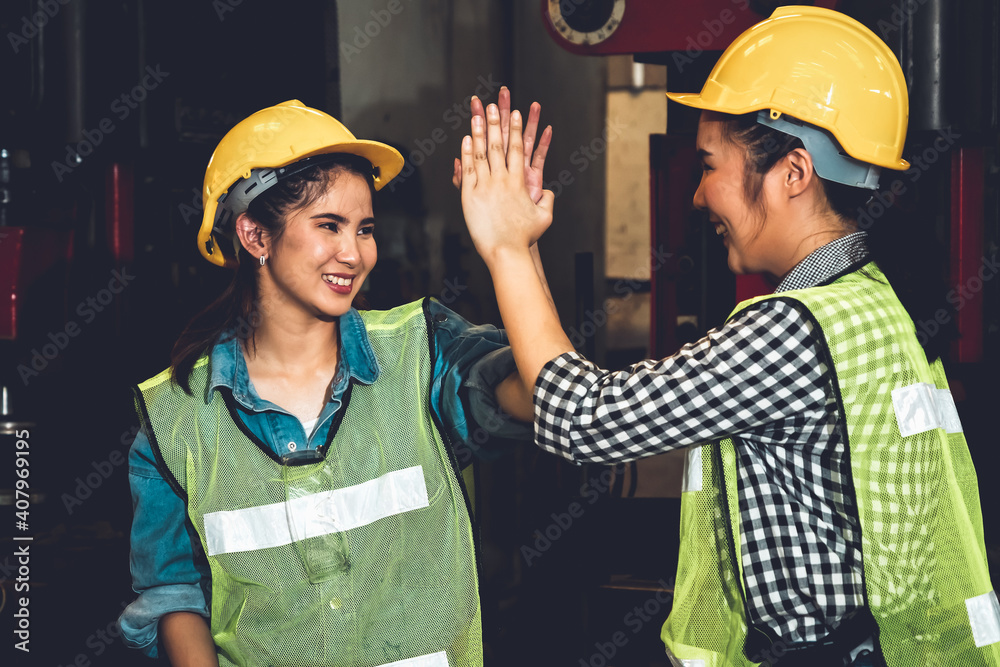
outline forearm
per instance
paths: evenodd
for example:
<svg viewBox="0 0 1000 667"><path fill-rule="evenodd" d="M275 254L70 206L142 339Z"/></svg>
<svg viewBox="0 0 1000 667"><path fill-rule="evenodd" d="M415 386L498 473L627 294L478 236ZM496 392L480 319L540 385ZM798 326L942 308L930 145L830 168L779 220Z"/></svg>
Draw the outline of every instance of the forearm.
<svg viewBox="0 0 1000 667"><path fill-rule="evenodd" d="M515 372L510 375L498 384L495 391L497 403L503 412L523 422L533 422L532 386L526 386L520 374Z"/></svg>
<svg viewBox="0 0 1000 667"><path fill-rule="evenodd" d="M536 267L537 252L533 255L528 248L518 249L500 249L488 262L503 323L512 347L516 364L524 386L530 393L541 370L548 361L574 349L562 328L559 318L540 272Z"/></svg>
<svg viewBox="0 0 1000 667"><path fill-rule="evenodd" d="M171 664L175 667L218 667L219 664L214 643L206 620L198 614L187 612L176 612L165 615L161 620L159 626L160 637Z"/></svg>
<svg viewBox="0 0 1000 667"><path fill-rule="evenodd" d="M545 275L544 268L541 260L537 242L529 248L537 276L542 285L545 294L552 308L556 313L558 319L558 315Z"/></svg>

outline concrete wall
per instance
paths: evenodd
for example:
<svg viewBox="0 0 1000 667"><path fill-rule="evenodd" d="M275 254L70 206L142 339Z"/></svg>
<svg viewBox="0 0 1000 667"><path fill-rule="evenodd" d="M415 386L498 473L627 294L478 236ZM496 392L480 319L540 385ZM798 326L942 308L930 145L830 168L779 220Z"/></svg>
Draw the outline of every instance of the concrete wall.
<svg viewBox="0 0 1000 667"><path fill-rule="evenodd" d="M414 189L421 200L419 207L377 206L381 260L406 247L418 253L413 279L428 293L451 297L455 291L462 293L448 305L477 321L499 321L488 273L475 253L462 221L459 197L451 183L452 159L458 155L462 136L470 131L465 115L468 96L474 93L494 102L501 83L511 86L514 105L525 110L533 99L543 104L543 122L554 125L555 139L546 170L546 180L554 183L560 171L569 171L570 185L562 187L556 206L556 220L541 245L554 295L567 324L573 324L573 253L580 251L595 252L599 276L603 253L604 155L582 159L579 149L604 132L604 61L574 56L557 47L545 32L537 3L506 3L495 0L370 0L338 3L342 120L357 136L395 143L416 168L395 191Z"/></svg>

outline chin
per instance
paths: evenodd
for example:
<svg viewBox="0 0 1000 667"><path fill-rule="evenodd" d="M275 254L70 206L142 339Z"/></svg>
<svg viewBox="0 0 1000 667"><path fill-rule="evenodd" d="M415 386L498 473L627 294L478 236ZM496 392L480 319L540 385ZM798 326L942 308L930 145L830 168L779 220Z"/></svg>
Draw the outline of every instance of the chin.
<svg viewBox="0 0 1000 667"><path fill-rule="evenodd" d="M728 267L733 274L738 275L745 275L751 273L749 269L737 260L731 257L727 261Z"/></svg>
<svg viewBox="0 0 1000 667"><path fill-rule="evenodd" d="M352 306L352 296L345 295L341 303L324 303L316 304L316 314L319 319L326 320L337 318L349 312Z"/></svg>

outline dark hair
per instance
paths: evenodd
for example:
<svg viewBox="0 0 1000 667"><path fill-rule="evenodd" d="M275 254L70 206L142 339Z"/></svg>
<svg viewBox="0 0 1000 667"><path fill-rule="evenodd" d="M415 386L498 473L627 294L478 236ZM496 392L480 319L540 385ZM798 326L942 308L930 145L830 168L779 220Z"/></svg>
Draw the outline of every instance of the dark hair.
<svg viewBox="0 0 1000 667"><path fill-rule="evenodd" d="M227 332L251 346L255 344L254 332L262 321L258 306L259 300L257 262L241 245L237 244L238 265L232 280L225 290L210 304L193 317L177 339L171 352L172 380L190 395L190 376L195 363ZM287 219L289 215L314 203L343 172L359 175L367 181L370 191L374 194L373 168L369 160L350 154L337 154L326 161L306 169L280 181L250 203L246 212L249 218L261 227L273 242L279 240L284 232ZM364 307L363 298L358 295L354 305Z"/></svg>
<svg viewBox="0 0 1000 667"><path fill-rule="evenodd" d="M867 209L876 192L827 180L819 177L822 193L831 209L847 228L867 231L867 245L872 259L883 273L912 320L916 323L945 319L939 315L942 309L950 316L953 309L946 297L948 286L943 273L944 263L926 234L914 233L915 221L905 214L901 205L880 207L882 215L871 215ZM765 175L785 156L797 148L804 148L801 139L757 123L757 112L739 115L730 115L708 112L713 118L722 120L722 139L743 149L745 153L743 188L746 201L755 208L762 220L766 211L762 194ZM955 336L954 317L948 317L951 327L942 327L941 335L917 337L929 361L933 361L946 353L949 343ZM863 214L864 222L858 220Z"/></svg>

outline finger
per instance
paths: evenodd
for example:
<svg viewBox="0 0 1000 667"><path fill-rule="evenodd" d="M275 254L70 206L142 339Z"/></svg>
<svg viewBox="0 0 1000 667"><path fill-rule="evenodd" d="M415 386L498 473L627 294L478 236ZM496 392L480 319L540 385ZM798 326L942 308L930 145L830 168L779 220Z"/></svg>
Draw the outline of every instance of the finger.
<svg viewBox="0 0 1000 667"><path fill-rule="evenodd" d="M540 105L536 102L530 105L528 119L524 128L523 141L526 168L530 167L530 162L535 141L540 114Z"/></svg>
<svg viewBox="0 0 1000 667"><path fill-rule="evenodd" d="M500 124L499 108L494 104L490 104L487 108L487 122L486 134L488 163L490 172L499 175L506 171L506 152L504 147Z"/></svg>
<svg viewBox="0 0 1000 667"><path fill-rule="evenodd" d="M477 176L473 148L473 139L468 135L463 137L461 148L462 189L471 188L475 187L477 180Z"/></svg>
<svg viewBox="0 0 1000 667"><path fill-rule="evenodd" d="M546 158L551 142L553 130L550 124L544 130L533 155L531 157L531 168L542 173Z"/></svg>
<svg viewBox="0 0 1000 667"><path fill-rule="evenodd" d="M485 110L481 100L476 96L472 96L470 103L470 110L473 116L479 116L485 119Z"/></svg>
<svg viewBox="0 0 1000 667"><path fill-rule="evenodd" d="M455 158L453 168L453 184L456 188L461 189L462 177L462 164L460 158Z"/></svg>
<svg viewBox="0 0 1000 667"><path fill-rule="evenodd" d="M481 180L489 176L490 168L487 157L487 132L485 116L474 115L471 120L472 131L471 133L472 141L473 163L477 176L476 185Z"/></svg>
<svg viewBox="0 0 1000 667"><path fill-rule="evenodd" d="M524 166L522 135L522 118L520 112L515 110L511 115L511 124L507 154L509 157L507 164L508 170L512 178L517 179L517 182L523 182Z"/></svg>
<svg viewBox="0 0 1000 667"><path fill-rule="evenodd" d="M502 86L499 93L498 101L498 105L500 117L500 123L504 148L505 152L508 146L510 118L510 94L509 90L506 86Z"/></svg>

